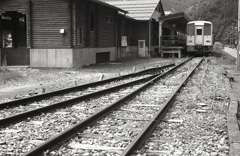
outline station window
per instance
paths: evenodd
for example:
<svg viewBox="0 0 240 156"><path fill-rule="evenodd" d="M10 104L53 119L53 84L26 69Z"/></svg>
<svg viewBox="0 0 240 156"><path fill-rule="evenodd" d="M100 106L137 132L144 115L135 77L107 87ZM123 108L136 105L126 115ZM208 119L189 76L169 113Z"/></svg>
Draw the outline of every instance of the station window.
<svg viewBox="0 0 240 156"><path fill-rule="evenodd" d="M82 26L78 26L77 29L77 45L83 45L83 27Z"/></svg>
<svg viewBox="0 0 240 156"><path fill-rule="evenodd" d="M202 29L197 29L197 35L202 35Z"/></svg>

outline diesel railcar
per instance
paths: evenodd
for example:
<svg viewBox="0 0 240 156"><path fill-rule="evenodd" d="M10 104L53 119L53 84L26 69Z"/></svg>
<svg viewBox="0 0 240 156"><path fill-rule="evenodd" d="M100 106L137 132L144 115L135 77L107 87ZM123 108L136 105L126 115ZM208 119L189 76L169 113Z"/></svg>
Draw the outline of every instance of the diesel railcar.
<svg viewBox="0 0 240 156"><path fill-rule="evenodd" d="M187 36L186 40L187 52L189 52L195 53L193 52L200 53L210 52L212 51L213 43L213 27L212 22L208 21L192 21L187 23Z"/></svg>

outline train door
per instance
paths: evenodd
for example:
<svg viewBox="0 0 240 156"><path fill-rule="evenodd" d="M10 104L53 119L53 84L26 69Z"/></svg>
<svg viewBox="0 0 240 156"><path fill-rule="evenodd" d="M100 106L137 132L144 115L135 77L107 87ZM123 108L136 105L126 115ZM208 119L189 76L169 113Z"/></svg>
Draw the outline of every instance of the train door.
<svg viewBox="0 0 240 156"><path fill-rule="evenodd" d="M203 26L196 26L196 27L195 31L196 29L195 35L196 33L195 41L196 45L203 45Z"/></svg>

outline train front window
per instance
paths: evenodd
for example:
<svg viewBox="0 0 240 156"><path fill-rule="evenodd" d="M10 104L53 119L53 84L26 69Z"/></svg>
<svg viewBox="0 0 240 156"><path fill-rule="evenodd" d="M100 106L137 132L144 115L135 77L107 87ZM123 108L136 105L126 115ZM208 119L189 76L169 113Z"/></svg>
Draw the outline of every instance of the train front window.
<svg viewBox="0 0 240 156"><path fill-rule="evenodd" d="M197 29L197 35L202 35L202 29Z"/></svg>
<svg viewBox="0 0 240 156"><path fill-rule="evenodd" d="M204 35L211 35L211 24L205 23L204 26Z"/></svg>

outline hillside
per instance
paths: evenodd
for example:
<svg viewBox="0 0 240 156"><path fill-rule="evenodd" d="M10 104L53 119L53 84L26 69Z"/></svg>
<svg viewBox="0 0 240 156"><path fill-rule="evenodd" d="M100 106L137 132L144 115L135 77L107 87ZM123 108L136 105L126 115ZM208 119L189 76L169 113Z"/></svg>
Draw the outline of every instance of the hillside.
<svg viewBox="0 0 240 156"><path fill-rule="evenodd" d="M199 1L200 0L179 0L181 1L177 0L161 0L163 7L165 11L180 12L186 11L189 7L195 4L195 3Z"/></svg>
<svg viewBox="0 0 240 156"><path fill-rule="evenodd" d="M189 16L191 19L196 20L200 19L203 20L207 20L213 22L215 35L215 40L218 41L225 42L223 43L229 44L230 32L235 38L236 36L236 29L234 30L235 27L237 27L237 23L238 5L238 1L236 0L210 0L212 1L206 0L200 0L199 2L193 5L186 10L186 12Z"/></svg>
<svg viewBox="0 0 240 156"><path fill-rule="evenodd" d="M213 22L214 27L215 41L219 41L223 43L228 44L230 43L230 33L235 39L236 37L236 28L234 32L234 29L237 25L238 4L238 0L162 0L162 3L164 7L165 11L183 12L183 11L193 20L205 20Z"/></svg>

